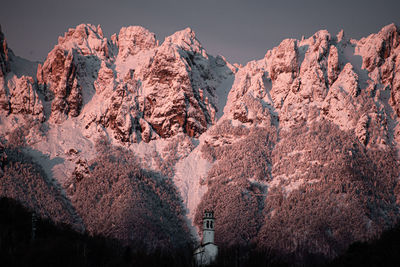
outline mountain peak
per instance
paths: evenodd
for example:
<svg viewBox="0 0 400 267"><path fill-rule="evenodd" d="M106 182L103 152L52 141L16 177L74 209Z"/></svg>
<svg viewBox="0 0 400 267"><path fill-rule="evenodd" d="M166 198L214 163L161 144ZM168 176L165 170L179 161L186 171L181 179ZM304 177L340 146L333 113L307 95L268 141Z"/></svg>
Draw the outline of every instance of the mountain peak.
<svg viewBox="0 0 400 267"><path fill-rule="evenodd" d="M9 49L4 35L1 28L1 24L0 26L0 73L1 71L3 75L4 74L9 71L10 71L9 60Z"/></svg>
<svg viewBox="0 0 400 267"><path fill-rule="evenodd" d="M157 45L155 34L151 32L145 28L140 26L129 26L127 27L122 27L118 35L118 49L119 47L118 57L124 59L130 55L136 55L139 51L144 50L150 49L156 47Z"/></svg>
<svg viewBox="0 0 400 267"><path fill-rule="evenodd" d="M200 43L197 39L195 33L191 28L188 27L184 29L176 32L170 36L166 37L164 43L167 44L173 44L179 47L184 50L188 51L192 51L200 54L203 49L202 45Z"/></svg>
<svg viewBox="0 0 400 267"><path fill-rule="evenodd" d="M91 24L81 24L73 28L69 28L67 32L62 36L58 37L58 44L54 48L70 51L72 49L77 50L79 54L86 55L95 55L100 58L104 58L108 57L108 50L107 39L103 37L103 32L99 24L97 27Z"/></svg>
<svg viewBox="0 0 400 267"><path fill-rule="evenodd" d="M63 37L59 37L59 43L64 43L73 40L78 41L78 42L84 39L88 39L89 37L93 37L102 38L102 31L100 27L100 25L97 27L91 24L80 24L75 27L77 28L69 28L67 32L65 33ZM100 35L99 33L98 31L100 31Z"/></svg>
<svg viewBox="0 0 400 267"><path fill-rule="evenodd" d="M343 29L342 28L336 36L337 42L342 42L340 41L345 40L345 33Z"/></svg>
<svg viewBox="0 0 400 267"><path fill-rule="evenodd" d="M395 23L390 23L392 24L389 24L383 27L379 32L380 35L387 36L389 34L391 34L399 30L398 29L398 28Z"/></svg>

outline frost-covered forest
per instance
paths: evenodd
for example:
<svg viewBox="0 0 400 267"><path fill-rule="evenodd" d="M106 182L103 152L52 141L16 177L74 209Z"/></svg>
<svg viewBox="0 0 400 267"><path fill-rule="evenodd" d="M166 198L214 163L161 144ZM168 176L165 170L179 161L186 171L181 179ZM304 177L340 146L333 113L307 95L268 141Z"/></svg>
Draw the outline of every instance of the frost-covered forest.
<svg viewBox="0 0 400 267"><path fill-rule="evenodd" d="M198 208L195 222L200 226L203 209L214 209L217 220L215 231L217 244L225 246L242 245L275 250L284 255L295 255L299 260L310 254L332 258L341 253L353 242L368 240L377 236L396 222L398 209L397 178L399 167L394 150L376 148L368 149L356 138L328 121L322 121L311 125L300 125L289 131L281 131L278 138L275 132L265 128L254 128L246 130L224 122L212 132L217 136L232 135L240 137L247 133L245 137L234 143L216 147L206 144L202 149L203 155L216 161L204 182L209 183L209 189Z"/></svg>
<svg viewBox="0 0 400 267"><path fill-rule="evenodd" d="M185 211L179 196L170 178L164 176L158 173L142 170L134 154L126 149L112 146L103 139L98 141L96 147L98 156L88 163L88 169L85 177L75 176L68 187L72 203L81 217L89 233L98 234L111 238L121 240L130 245L139 244L149 250L175 248L183 247L191 242L187 226L184 220Z"/></svg>
<svg viewBox="0 0 400 267"><path fill-rule="evenodd" d="M363 242L378 238L381 233L395 225L397 221L399 186L395 177L399 171L398 161L393 150L376 146L367 148L358 138L326 120L309 124L300 124L295 127L278 132L274 126L245 127L241 124L233 125L231 120L225 120L210 129L209 138L199 147L202 157L214 163L206 176L200 183L209 187L197 209L195 223L200 227L204 209L213 209L217 220L215 230L216 243L221 249L222 257L234 257L244 262L251 258L286 264L301 262L322 263L341 255L353 242ZM93 236L99 235L110 240L120 240L122 246L129 246L130 254L141 250L151 254L160 251L185 254L194 243L185 218L186 212L178 191L173 182L174 166L183 149L187 154L195 148L189 138L183 147L178 140L170 142L163 151L168 157L153 155L160 172L142 169L148 163L142 162L131 150L110 144L106 137L96 141L96 156L90 161L81 162L63 186L48 178L40 166L28 154L29 150L19 128L9 140L1 139L1 179L0 196L17 200L30 210L37 212L41 217L72 225L78 230Z"/></svg>
<svg viewBox="0 0 400 267"><path fill-rule="evenodd" d="M14 199L19 201L25 206L37 212L41 217L48 218L57 222L61 222L73 225L78 229L82 227L80 221L75 215L75 210L67 198L62 192L61 188L56 181L49 179L40 165L30 156L24 150L24 140L19 132L19 128L17 133L13 133L12 138L16 138L8 141L3 138L0 139L0 196Z"/></svg>

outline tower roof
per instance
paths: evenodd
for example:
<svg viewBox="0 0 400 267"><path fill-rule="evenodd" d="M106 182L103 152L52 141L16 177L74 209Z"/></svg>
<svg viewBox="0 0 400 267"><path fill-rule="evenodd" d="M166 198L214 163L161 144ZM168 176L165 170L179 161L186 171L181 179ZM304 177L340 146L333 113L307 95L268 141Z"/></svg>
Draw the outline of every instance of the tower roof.
<svg viewBox="0 0 400 267"><path fill-rule="evenodd" d="M203 219L215 219L214 215L214 211L210 210L205 210L204 213Z"/></svg>

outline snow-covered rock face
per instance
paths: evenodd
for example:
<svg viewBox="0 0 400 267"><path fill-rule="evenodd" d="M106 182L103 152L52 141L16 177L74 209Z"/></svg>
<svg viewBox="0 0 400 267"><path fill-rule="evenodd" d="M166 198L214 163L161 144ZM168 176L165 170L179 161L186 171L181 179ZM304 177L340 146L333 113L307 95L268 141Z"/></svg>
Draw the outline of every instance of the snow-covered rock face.
<svg viewBox="0 0 400 267"><path fill-rule="evenodd" d="M8 48L7 43L3 34L0 26L0 108L5 110L9 110L9 107L7 93L5 86L5 78L6 74L10 71L9 57L8 52Z"/></svg>
<svg viewBox="0 0 400 267"><path fill-rule="evenodd" d="M234 84L228 96L228 103L225 108L225 117L232 119L236 119L242 122L259 123L262 118L267 122L274 122L274 116L282 129L300 123L310 123L315 120L328 119L338 125L345 130L353 130L358 129L358 133L369 131L367 127L379 128L383 137L379 139L382 144L389 142L388 124L387 118L389 114L385 90L390 90L390 106L399 114L398 102L400 101L399 40L399 29L393 24L383 28L378 34L373 34L359 41L346 39L342 30L336 37L332 37L326 30L320 31L311 37L302 41L290 39L285 40L277 47L267 52L265 58L251 62L237 72ZM271 116L261 116L266 108ZM364 135L361 139L366 144L373 139L367 140ZM364 122L366 117L369 117L368 123ZM248 103L261 103L255 106ZM358 59L361 55L362 66ZM365 129L361 131L361 124Z"/></svg>
<svg viewBox="0 0 400 267"><path fill-rule="evenodd" d="M207 58L207 55L201 45L199 41L196 39L195 34L193 30L189 28L177 32L172 35L165 38L164 45L173 45L178 47L183 50L194 53L196 53L200 54L206 58Z"/></svg>
<svg viewBox="0 0 400 267"><path fill-rule="evenodd" d="M8 82L8 87L10 99L10 108L13 113L18 114L29 114L43 122L45 118L44 115L42 102L39 97L38 93L36 89L36 85L33 78L28 76L23 76L20 78L14 75Z"/></svg>
<svg viewBox="0 0 400 267"><path fill-rule="evenodd" d="M225 61L221 58L209 57L196 38L193 31L186 29L166 38L162 45L157 47L145 46L145 50L152 49L145 52L143 66L134 66L135 76L139 84L139 91L138 103L143 117L151 126L156 133L163 138L170 137L182 132L192 137L197 137L206 130L208 126L214 123L217 110L218 100L216 96L216 88L222 81L232 74ZM130 58L131 63L135 61Z"/></svg>
<svg viewBox="0 0 400 267"><path fill-rule="evenodd" d="M117 43L118 47L118 60L125 60L129 56L135 55L141 51L153 48L156 46L156 41L155 34L142 27L138 26L132 26L128 27L122 27L118 35L118 39Z"/></svg>
<svg viewBox="0 0 400 267"><path fill-rule="evenodd" d="M71 28L65 33L63 37L59 37L58 42L55 48L63 49L67 51L74 50L78 51L79 54L87 56L88 55L94 55L102 59L109 57L109 45L106 38L104 38L102 30L100 25L96 27L90 24L80 24L75 29Z"/></svg>
<svg viewBox="0 0 400 267"><path fill-rule="evenodd" d="M368 133L372 128L381 129L384 144L389 142L393 125L388 125L392 117L389 107L399 115L400 83L399 29L393 24L385 27L379 32L359 41L346 39L342 30L337 36L332 36L323 29L307 39L300 40L290 39L284 40L279 46L267 52L263 59L251 62L237 70L223 58L209 56L189 27L166 38L160 46L154 34L140 26L124 27L108 41L99 26L84 24L68 30L49 54L45 62L38 65L36 78L20 75L14 77L11 63L14 56L7 46L4 35L0 33L0 99L2 109L10 113L32 114L41 121L47 119L52 123L61 123L69 118L81 116L84 131L111 131L114 138L124 143L138 142L171 137L183 132L191 137L198 137L219 119L224 108L225 118L238 120L244 123L269 125L284 128L300 123L323 119L328 119L344 129ZM219 87L234 76L234 82L227 100ZM362 137L366 144L373 140ZM368 117L368 123L359 119Z"/></svg>
<svg viewBox="0 0 400 267"><path fill-rule="evenodd" d="M34 119L38 119L41 123L45 119L42 102L37 91L37 86L35 81L32 77L25 75L16 75L21 73L17 68L23 67L24 66L18 66L18 59L8 47L8 46L0 27L0 111L10 114L16 114L31 115ZM24 62L28 64L28 61Z"/></svg>
<svg viewBox="0 0 400 267"><path fill-rule="evenodd" d="M51 111L50 120L54 122L61 122L68 118L68 116L75 117L79 115L83 102L83 94L82 90L90 90L92 86L93 77L95 77L100 65L100 60L107 60L109 57L108 48L109 46L106 38L104 38L101 28L83 24L74 29L70 29L64 36L59 38L59 42L49 54L43 65L38 65L37 76L38 83L47 100L51 101Z"/></svg>
<svg viewBox="0 0 400 267"><path fill-rule="evenodd" d="M37 73L38 84L47 101L51 101L50 122L60 123L71 117L76 117L80 115L85 119L85 129L103 127L111 129L115 138L123 142L137 142L141 140L148 142L152 139L170 137L182 132L192 136L198 136L206 130L208 126L214 123L218 105L216 89L225 79L232 75L232 67L221 57L215 58L207 55L192 30L186 29L166 38L162 45L158 45L154 34L140 26L123 27L117 35L113 35L110 42L104 37L100 27L89 25L80 25L75 29L70 29L49 54L43 65L39 65Z"/></svg>
<svg viewBox="0 0 400 267"><path fill-rule="evenodd" d="M1 25L0 27L0 75L3 76L8 72L10 71L9 56L8 48L7 43L5 39L4 35L1 30Z"/></svg>
<svg viewBox="0 0 400 267"><path fill-rule="evenodd" d="M382 29L379 33L371 35L357 42L356 50L356 54L362 56L362 67L369 71L370 76L377 88L390 89L390 104L398 116L400 116L400 105L399 107L400 95L400 29L393 24L390 24Z"/></svg>
<svg viewBox="0 0 400 267"><path fill-rule="evenodd" d="M68 115L75 117L79 114L82 104L82 89L80 84L78 81L76 60L77 54L74 50L70 50L67 54L64 50L56 48L51 53L43 66L39 65L37 74L38 82L42 89L46 97L46 100L52 100L51 109L51 119L55 122L61 122L65 120Z"/></svg>

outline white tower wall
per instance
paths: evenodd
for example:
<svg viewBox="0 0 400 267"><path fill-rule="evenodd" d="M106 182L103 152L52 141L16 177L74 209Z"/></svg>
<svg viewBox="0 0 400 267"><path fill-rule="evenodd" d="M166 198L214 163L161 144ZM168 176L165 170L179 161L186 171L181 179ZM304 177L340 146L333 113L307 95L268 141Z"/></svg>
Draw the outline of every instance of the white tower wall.
<svg viewBox="0 0 400 267"><path fill-rule="evenodd" d="M218 253L218 247L214 243L214 232L215 222L214 213L211 211L205 211L203 219L203 238L200 247L195 250L194 255L196 262L196 266L206 266L210 264L216 260Z"/></svg>
<svg viewBox="0 0 400 267"><path fill-rule="evenodd" d="M215 220L214 216L212 212L205 212L203 220L203 244L212 243L214 243L214 232Z"/></svg>
<svg viewBox="0 0 400 267"><path fill-rule="evenodd" d="M205 244L210 243L214 243L214 230L204 230L203 235L203 243Z"/></svg>

